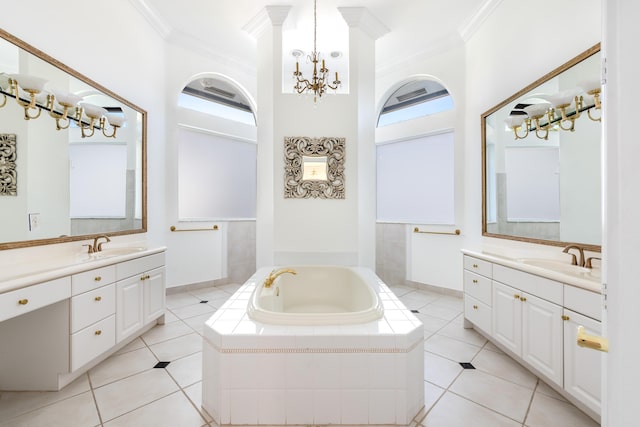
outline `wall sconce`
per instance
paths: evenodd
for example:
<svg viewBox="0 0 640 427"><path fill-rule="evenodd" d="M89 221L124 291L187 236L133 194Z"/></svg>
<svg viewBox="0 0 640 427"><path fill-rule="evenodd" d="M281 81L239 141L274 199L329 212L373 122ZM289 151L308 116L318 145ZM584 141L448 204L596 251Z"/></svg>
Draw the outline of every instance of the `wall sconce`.
<svg viewBox="0 0 640 427"><path fill-rule="evenodd" d="M0 74L0 91L3 97L0 103L0 109L6 105L8 96L15 98L17 103L25 110L25 120L38 119L43 109L48 111L49 116L55 119L57 130L67 129L72 121L77 122L83 138L94 136L96 126L101 129L104 136L108 138L115 138L117 130L125 124L125 118L118 115L108 113L106 109L90 103L82 103L82 98L72 93L54 90L49 93L43 89L48 80L24 74ZM111 126L111 132L106 131L107 125ZM83 121L83 112L86 117Z"/></svg>
<svg viewBox="0 0 640 427"><path fill-rule="evenodd" d="M560 92L552 95L539 95L535 97L544 99L545 101L527 105L521 109L513 110L505 120L506 127L513 131L515 140L526 138L530 132L535 131L536 136L547 141L549 132L556 124L559 129L574 132L576 120L581 117L581 113L585 111L591 121L601 121L601 116L596 117L592 116L592 110L601 110L600 94L601 88L599 80L591 80L583 83L578 87Z"/></svg>

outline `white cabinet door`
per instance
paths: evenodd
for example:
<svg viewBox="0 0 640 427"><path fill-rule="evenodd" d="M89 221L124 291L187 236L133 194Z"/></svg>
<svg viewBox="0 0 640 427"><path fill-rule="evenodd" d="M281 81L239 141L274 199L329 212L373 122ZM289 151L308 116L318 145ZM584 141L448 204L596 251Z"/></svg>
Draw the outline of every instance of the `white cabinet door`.
<svg viewBox="0 0 640 427"><path fill-rule="evenodd" d="M145 279L143 282L144 284L144 325L156 319L164 314L165 302L165 269L163 267L152 270L144 275Z"/></svg>
<svg viewBox="0 0 640 427"><path fill-rule="evenodd" d="M601 366L603 354L596 350L581 347L577 346L577 330L579 326L583 326L587 334L598 336L602 335L600 322L569 310L565 309L564 336L564 389L599 415L601 411Z"/></svg>
<svg viewBox="0 0 640 427"><path fill-rule="evenodd" d="M522 307L522 333L523 337L522 348L522 358L562 388L563 382L563 334L562 307L524 292L520 299Z"/></svg>
<svg viewBox="0 0 640 427"><path fill-rule="evenodd" d="M116 317L116 334L117 342L119 342L133 333L143 326L143 282L139 276L134 276L116 283L117 284Z"/></svg>
<svg viewBox="0 0 640 427"><path fill-rule="evenodd" d="M500 343L519 356L521 353L522 331L522 305L520 300L521 292L509 286L494 281L492 292L492 325L493 337Z"/></svg>

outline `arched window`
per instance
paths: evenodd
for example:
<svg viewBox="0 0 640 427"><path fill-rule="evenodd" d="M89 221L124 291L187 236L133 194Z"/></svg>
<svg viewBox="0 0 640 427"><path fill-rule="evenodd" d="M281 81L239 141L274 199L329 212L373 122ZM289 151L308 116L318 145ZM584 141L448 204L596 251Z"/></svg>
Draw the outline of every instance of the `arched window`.
<svg viewBox="0 0 640 427"><path fill-rule="evenodd" d="M250 103L238 86L223 79L211 77L194 79L181 91L178 103L178 214L180 220L189 221L252 219L256 217L256 119Z"/></svg>
<svg viewBox="0 0 640 427"><path fill-rule="evenodd" d="M430 79L423 78L414 80L403 85L393 92L386 101L379 115L377 126L381 127L416 118L430 115L449 110L454 108L453 102L452 98L446 88L440 82Z"/></svg>

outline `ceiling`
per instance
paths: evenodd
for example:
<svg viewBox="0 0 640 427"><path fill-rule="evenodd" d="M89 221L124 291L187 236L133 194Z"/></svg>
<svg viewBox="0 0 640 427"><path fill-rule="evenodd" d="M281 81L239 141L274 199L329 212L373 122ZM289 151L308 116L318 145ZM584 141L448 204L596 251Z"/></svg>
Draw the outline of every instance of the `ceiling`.
<svg viewBox="0 0 640 427"><path fill-rule="evenodd" d="M168 41L224 57L228 60L251 69L255 68L256 48L255 39L242 28L268 5L290 5L291 9L283 26L283 44L286 57L293 48L309 52L313 43L313 0L130 0ZM341 7L364 7L390 31L376 41L376 68L392 67L405 61L415 55L451 46L451 40L462 40L477 16L497 0L317 0L317 30L318 50L324 52L339 51L348 53L347 37L349 29L336 8Z"/></svg>

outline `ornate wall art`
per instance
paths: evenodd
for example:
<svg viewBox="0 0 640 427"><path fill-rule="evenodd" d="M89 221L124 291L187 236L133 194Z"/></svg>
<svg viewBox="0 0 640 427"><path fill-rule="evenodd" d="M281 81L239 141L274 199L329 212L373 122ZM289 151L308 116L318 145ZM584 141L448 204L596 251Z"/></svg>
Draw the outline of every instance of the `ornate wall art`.
<svg viewBox="0 0 640 427"><path fill-rule="evenodd" d="M308 198L345 199L345 179L344 175L345 149L345 138L327 137L316 138L306 137L284 137L284 158L285 162L284 185L284 198Z"/></svg>
<svg viewBox="0 0 640 427"><path fill-rule="evenodd" d="M17 178L16 161L17 155L16 134L0 134L0 195L17 196Z"/></svg>

